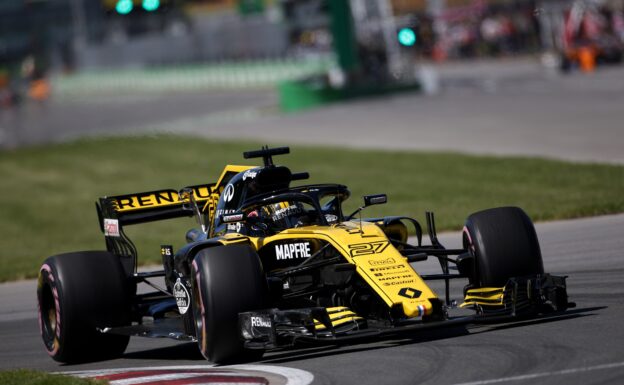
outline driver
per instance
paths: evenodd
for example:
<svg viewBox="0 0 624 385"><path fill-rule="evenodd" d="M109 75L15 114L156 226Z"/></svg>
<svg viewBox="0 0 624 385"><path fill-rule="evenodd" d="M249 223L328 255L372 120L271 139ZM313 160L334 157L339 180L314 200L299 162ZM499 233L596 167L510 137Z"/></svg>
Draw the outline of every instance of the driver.
<svg viewBox="0 0 624 385"><path fill-rule="evenodd" d="M287 202L285 201L264 206L260 208L251 211L246 214L247 218L258 218L252 225L250 229L254 232L279 231L286 229L304 226L309 224L309 219L301 203L297 202Z"/></svg>

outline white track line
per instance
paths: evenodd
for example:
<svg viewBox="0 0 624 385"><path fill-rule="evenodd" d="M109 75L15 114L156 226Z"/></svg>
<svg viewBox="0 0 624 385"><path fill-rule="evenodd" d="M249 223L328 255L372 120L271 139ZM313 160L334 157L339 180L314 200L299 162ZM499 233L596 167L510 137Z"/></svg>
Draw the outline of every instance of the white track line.
<svg viewBox="0 0 624 385"><path fill-rule="evenodd" d="M610 369L624 367L624 362L618 362L620 363L615 363L570 369L558 371L539 373L516 376L494 379L470 382L462 383L455 385L482 385L506 382L528 380L543 377L572 374L593 371Z"/></svg>
<svg viewBox="0 0 624 385"><path fill-rule="evenodd" d="M286 385L310 385L315 377L309 372L299 369L278 366L262 365L243 365L217 366L210 364L205 365L171 366L143 367L92 370L61 372L57 372L60 374L71 375L79 377L92 377L123 372L136 371L163 370L187 370L198 369L202 370L211 369L218 371L220 375L227 375L230 373L223 373L223 371L234 370L264 372L282 376L286 378Z"/></svg>
<svg viewBox="0 0 624 385"><path fill-rule="evenodd" d="M179 373L175 374L171 374L149 375L144 376L118 380L108 380L110 385L134 385L144 383L159 381L173 380L184 379L203 376L210 373ZM236 375L233 373L229 375ZM219 375L223 375L220 372Z"/></svg>
<svg viewBox="0 0 624 385"><path fill-rule="evenodd" d="M228 367L242 370L257 371L264 371L282 376L287 379L286 385L307 385L313 383L314 377L312 373L299 369L277 366L251 365L235 365Z"/></svg>

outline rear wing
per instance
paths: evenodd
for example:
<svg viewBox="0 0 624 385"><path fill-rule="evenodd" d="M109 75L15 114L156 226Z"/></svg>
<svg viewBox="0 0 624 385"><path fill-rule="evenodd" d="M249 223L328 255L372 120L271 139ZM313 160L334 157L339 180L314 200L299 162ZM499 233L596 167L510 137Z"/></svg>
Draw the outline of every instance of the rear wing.
<svg viewBox="0 0 624 385"><path fill-rule="evenodd" d="M179 191L171 189L161 190L100 198L96 205L102 231L107 235L106 219L117 220L120 225L130 225L180 217L193 216L194 211L189 206L189 200L180 197ZM215 184L207 184L187 187L193 193L195 201L203 206L211 199L218 199L219 193L214 196Z"/></svg>
<svg viewBox="0 0 624 385"><path fill-rule="evenodd" d="M137 264L137 248L124 232L124 226L168 219L193 216L195 212L191 206L189 197L178 193L178 191L171 189L161 190L100 198L96 205L101 230L104 234L106 246L108 251L120 257L125 272L129 276L136 272ZM208 184L188 187L183 190L191 190L198 205L218 200L219 194L215 192L215 184Z"/></svg>
<svg viewBox="0 0 624 385"><path fill-rule="evenodd" d="M132 270L136 271L137 250L133 243L124 233L123 226L176 218L189 217L198 214L193 206L200 208L200 215L207 215L208 221L212 221L216 209L216 205L225 186L233 176L255 166L243 166L227 165L216 183L189 186L179 191L172 189L166 189L132 194L103 197L96 202L96 207L101 231L104 233L107 250L121 257L128 257L121 259L129 275ZM192 206L191 197L196 204Z"/></svg>
<svg viewBox="0 0 624 385"><path fill-rule="evenodd" d="M193 216L194 212L188 196L181 198L181 191L191 191L194 200L201 209L202 213L208 214L212 218L217 202L224 187L234 175L254 167L255 166L247 166L227 165L216 183L190 186L178 191L173 189L169 189L100 198L96 205L101 229L107 237L116 233L114 226L115 222L119 226L136 224L168 219Z"/></svg>

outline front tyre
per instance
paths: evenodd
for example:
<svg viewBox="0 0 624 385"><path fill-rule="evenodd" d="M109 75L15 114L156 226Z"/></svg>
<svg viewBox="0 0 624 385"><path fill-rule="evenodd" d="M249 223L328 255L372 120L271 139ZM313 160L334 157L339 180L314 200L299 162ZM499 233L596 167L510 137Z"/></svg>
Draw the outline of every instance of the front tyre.
<svg viewBox="0 0 624 385"><path fill-rule="evenodd" d="M197 340L201 352L205 358L215 363L223 363L261 358L263 350L246 350L239 332L238 313L266 308L268 295L267 281L257 253L248 245L231 245L229 246L219 246L202 250L196 256L192 264L193 310Z"/></svg>
<svg viewBox="0 0 624 385"><path fill-rule="evenodd" d="M92 361L120 356L124 352L129 340L128 336L113 335L100 333L97 328L125 326L130 324L130 309L131 287L126 279L118 257L110 253L102 251L88 251L57 255L47 258L41 267L39 274L37 291L40 331L47 352L56 361L68 363Z"/></svg>
<svg viewBox="0 0 624 385"><path fill-rule="evenodd" d="M474 273L470 280L470 285L474 287L503 287L510 278L544 274L542 258L537 236L532 222L525 212L517 207L502 207L481 211L468 216L463 232L464 247L474 255L475 265Z"/></svg>

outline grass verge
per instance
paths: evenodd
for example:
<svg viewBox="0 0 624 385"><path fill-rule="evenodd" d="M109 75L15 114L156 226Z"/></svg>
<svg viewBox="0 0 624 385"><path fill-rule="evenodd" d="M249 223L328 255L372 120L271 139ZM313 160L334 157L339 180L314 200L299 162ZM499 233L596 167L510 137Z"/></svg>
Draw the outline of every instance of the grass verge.
<svg viewBox="0 0 624 385"><path fill-rule="evenodd" d="M7 385L104 385L108 384L108 381L98 381L90 379L85 379L73 377L30 370L18 369L19 370L1 371L0 374L0 384Z"/></svg>
<svg viewBox="0 0 624 385"><path fill-rule="evenodd" d="M173 136L150 136L79 141L65 144L0 152L0 265L0 282L36 276L38 267L46 256L69 251L103 249L104 242L98 226L94 203L97 197L167 188L175 188L215 181L225 164L259 164L257 160L242 160L242 151L259 148L257 143L219 142ZM310 171L310 183L333 182L347 184L353 193L344 210L349 212L359 205L363 194L387 192L389 204L366 209L364 216L407 215L423 221L425 210L435 211L439 230L460 229L466 217L472 212L491 207L510 205L522 206L535 221L598 215L624 211L624 166L569 163L560 161L526 158L472 156L448 153L396 152L291 146L291 155L275 158L278 163L287 165L294 171ZM141 263L154 263L160 261L159 244L182 245L186 229L195 226L192 218L128 227L128 234L137 244Z"/></svg>

